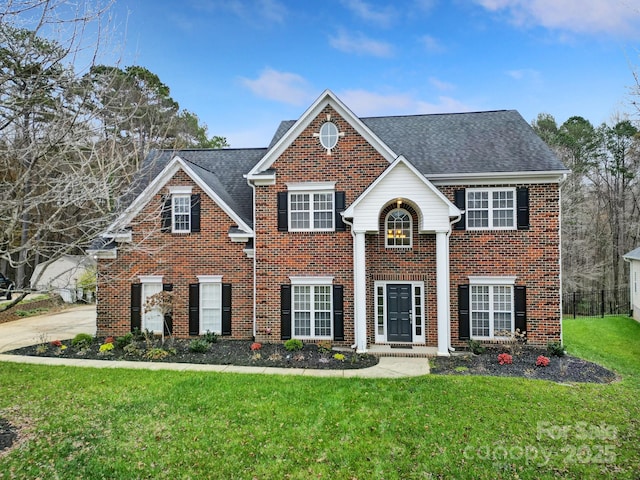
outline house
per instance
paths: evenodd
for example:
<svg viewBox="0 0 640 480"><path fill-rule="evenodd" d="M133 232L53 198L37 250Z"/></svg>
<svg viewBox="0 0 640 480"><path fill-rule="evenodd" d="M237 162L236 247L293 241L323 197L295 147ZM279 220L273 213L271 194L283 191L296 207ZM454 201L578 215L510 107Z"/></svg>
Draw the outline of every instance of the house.
<svg viewBox="0 0 640 480"><path fill-rule="evenodd" d="M629 297L630 301L631 315L635 320L640 321L640 246L624 255L623 258L630 266L629 270L630 274L629 281L630 295Z"/></svg>
<svg viewBox="0 0 640 480"><path fill-rule="evenodd" d="M96 262L93 258L82 255L63 255L53 261L40 263L35 268L30 281L30 289L37 291L50 291L59 294L64 301L68 303L72 303L78 300L78 294L82 297L85 293L80 291L83 276L88 273L95 272Z"/></svg>
<svg viewBox="0 0 640 480"><path fill-rule="evenodd" d="M518 113L511 110L470 113L359 118L330 91L326 91L296 120L281 123L268 147L255 149L156 151L146 159L149 179L144 188L90 252L98 259L98 335L121 335L133 329L168 330L180 338L212 331L231 338L276 343L293 337L309 342L326 340L364 352L374 345L433 347L440 356L467 344L469 339L492 340L518 328L526 332L530 344L541 345L561 338L559 210L559 184L567 170ZM173 293L172 311L163 326L162 315L145 307L145 299L164 290Z"/></svg>

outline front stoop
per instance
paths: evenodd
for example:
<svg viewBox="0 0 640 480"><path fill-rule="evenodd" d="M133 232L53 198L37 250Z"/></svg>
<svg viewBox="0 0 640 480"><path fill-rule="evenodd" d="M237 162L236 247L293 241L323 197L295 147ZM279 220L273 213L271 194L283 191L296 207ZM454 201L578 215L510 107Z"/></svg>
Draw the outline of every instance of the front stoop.
<svg viewBox="0 0 640 480"><path fill-rule="evenodd" d="M369 346L367 353L379 357L394 357L417 358L428 358L437 356L437 347L429 347L422 345L414 345L398 344L394 345L390 344L377 344Z"/></svg>

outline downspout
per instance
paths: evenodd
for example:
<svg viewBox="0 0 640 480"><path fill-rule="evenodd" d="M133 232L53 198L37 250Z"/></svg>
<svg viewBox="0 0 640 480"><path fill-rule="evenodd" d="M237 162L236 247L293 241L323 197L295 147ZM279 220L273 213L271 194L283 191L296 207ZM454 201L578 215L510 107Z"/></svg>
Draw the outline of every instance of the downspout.
<svg viewBox="0 0 640 480"><path fill-rule="evenodd" d="M458 222L459 222L462 217L462 212L456 218L450 221L450 228L447 233L448 255L446 267L447 269L447 277L449 282L449 286L451 286L450 271L450 239L453 229L453 225ZM447 323L448 327L447 335L448 339L448 350L451 352L455 352L455 348L451 344L451 320L450 303L450 299L451 291L449 291L449 295L447 301L447 309L449 320Z"/></svg>
<svg viewBox="0 0 640 480"><path fill-rule="evenodd" d="M254 251L253 260L253 298L252 321L253 338L255 342L257 331L257 319L256 315L257 301L257 245L256 212L256 185L247 178L247 183L252 189L253 194L252 197L253 231L254 229L253 244Z"/></svg>
<svg viewBox="0 0 640 480"><path fill-rule="evenodd" d="M356 246L355 245L355 234L353 230L353 223L349 221L343 216L343 222L349 225L350 229L350 232L352 236L352 246L353 254L352 252L353 260L353 270L352 268L353 276L354 306L354 317L353 321L354 325L354 342L356 334L355 303L356 280L355 269L355 263L356 259L355 250ZM356 350L357 344L355 343L351 345L351 349ZM341 217L343 212L340 212Z"/></svg>

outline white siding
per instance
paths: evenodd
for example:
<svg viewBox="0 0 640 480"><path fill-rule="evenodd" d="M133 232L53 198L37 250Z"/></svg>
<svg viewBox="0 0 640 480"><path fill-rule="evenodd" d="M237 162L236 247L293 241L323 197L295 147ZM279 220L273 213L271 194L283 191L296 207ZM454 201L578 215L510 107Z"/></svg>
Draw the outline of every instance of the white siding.
<svg viewBox="0 0 640 480"><path fill-rule="evenodd" d="M630 260L630 289L631 307L633 312L633 316L636 320L640 321L640 261L636 260Z"/></svg>
<svg viewBox="0 0 640 480"><path fill-rule="evenodd" d="M426 232L449 230L449 207L430 187L426 184L424 179L419 179L405 164L398 164L393 170L389 172L355 208L354 213L354 231L360 231L377 232L379 227L379 216L382 208L399 198L407 203L412 204L419 214L419 231Z"/></svg>

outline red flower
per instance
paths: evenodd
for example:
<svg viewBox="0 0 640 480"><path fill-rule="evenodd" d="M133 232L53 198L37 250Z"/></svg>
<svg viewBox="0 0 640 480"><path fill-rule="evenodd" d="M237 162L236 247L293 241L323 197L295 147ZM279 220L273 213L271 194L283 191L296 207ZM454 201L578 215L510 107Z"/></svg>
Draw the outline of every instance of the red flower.
<svg viewBox="0 0 640 480"><path fill-rule="evenodd" d="M114 337L110 336L105 339L104 343L114 343Z"/></svg>
<svg viewBox="0 0 640 480"><path fill-rule="evenodd" d="M538 355L536 362L536 366L541 367L545 367L549 365L550 361L550 359L549 358L544 356L545 355L540 355L539 357Z"/></svg>
<svg viewBox="0 0 640 480"><path fill-rule="evenodd" d="M253 343L252 343L250 348L251 348L252 351L256 351L261 349L263 344L255 342Z"/></svg>
<svg viewBox="0 0 640 480"><path fill-rule="evenodd" d="M511 355L507 353L503 353L498 355L498 361L500 365L508 364L512 364L513 359Z"/></svg>
<svg viewBox="0 0 640 480"><path fill-rule="evenodd" d="M62 342L59 340L54 340L49 344L54 347L60 347L62 346Z"/></svg>

